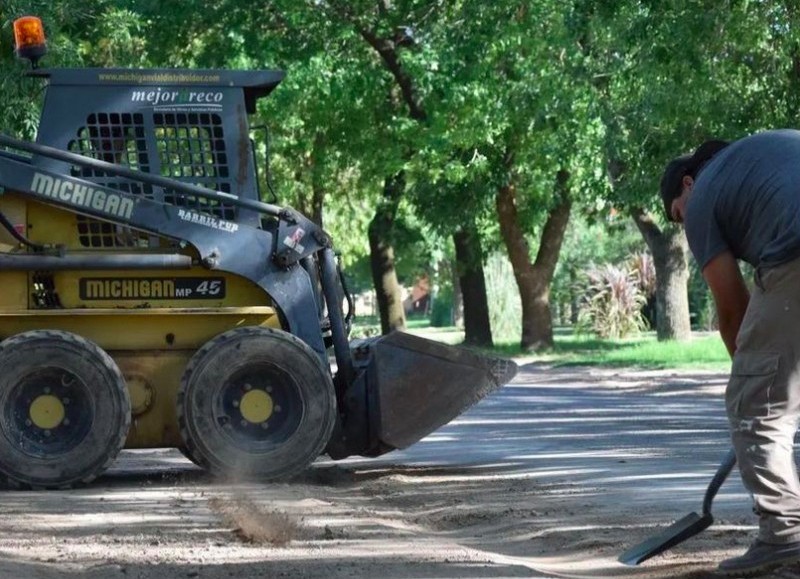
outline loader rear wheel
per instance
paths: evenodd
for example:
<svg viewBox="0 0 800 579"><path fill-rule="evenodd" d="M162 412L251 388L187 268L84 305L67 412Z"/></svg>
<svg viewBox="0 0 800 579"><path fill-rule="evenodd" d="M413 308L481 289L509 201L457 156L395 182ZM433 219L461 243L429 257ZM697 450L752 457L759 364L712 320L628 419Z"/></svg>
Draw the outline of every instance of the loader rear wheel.
<svg viewBox="0 0 800 579"><path fill-rule="evenodd" d="M269 328L251 327L231 330L209 341L191 359L182 378L177 405L178 421L188 454L193 461L218 475L272 480L291 476L303 470L321 454L332 432L336 410L334 389L329 371L310 347L289 333Z"/></svg>
<svg viewBox="0 0 800 579"><path fill-rule="evenodd" d="M22 333L0 342L0 472L6 476L11 485L35 488L64 488L91 481L108 467L124 445L131 417L130 401L123 377L115 362L97 345L77 335L61 331L39 330Z"/></svg>

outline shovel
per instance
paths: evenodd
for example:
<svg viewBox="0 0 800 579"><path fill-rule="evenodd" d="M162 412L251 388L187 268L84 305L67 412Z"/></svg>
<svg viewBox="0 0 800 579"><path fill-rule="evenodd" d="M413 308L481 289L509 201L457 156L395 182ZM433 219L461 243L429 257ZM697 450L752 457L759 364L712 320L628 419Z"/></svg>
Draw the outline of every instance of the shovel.
<svg viewBox="0 0 800 579"><path fill-rule="evenodd" d="M711 511L712 502L719 489L725 481L736 463L736 456L732 448L726 456L709 484L704 497L702 508L702 515L693 512L674 523L660 534L651 537L629 549L618 557L618 561L627 565L636 565L673 547L698 534L710 526L713 522Z"/></svg>

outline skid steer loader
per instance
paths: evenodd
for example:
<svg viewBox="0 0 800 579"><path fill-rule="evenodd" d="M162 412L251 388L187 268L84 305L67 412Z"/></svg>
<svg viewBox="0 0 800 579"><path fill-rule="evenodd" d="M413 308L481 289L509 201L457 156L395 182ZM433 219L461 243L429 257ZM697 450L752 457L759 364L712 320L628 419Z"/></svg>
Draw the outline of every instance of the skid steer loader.
<svg viewBox="0 0 800 579"><path fill-rule="evenodd" d="M219 474L268 480L296 475L324 452L336 460L352 455L375 456L413 444L513 377L516 365L401 333L349 344L347 337L354 310L328 234L297 211L260 201L247 115L285 76L279 71L76 69L38 69L35 65L45 46L39 19L27 17L15 23L16 51L35 64L27 74L47 86L36 143L0 135L0 473L15 487L63 488L93 480L109 465L122 448L176 447L198 465Z"/></svg>

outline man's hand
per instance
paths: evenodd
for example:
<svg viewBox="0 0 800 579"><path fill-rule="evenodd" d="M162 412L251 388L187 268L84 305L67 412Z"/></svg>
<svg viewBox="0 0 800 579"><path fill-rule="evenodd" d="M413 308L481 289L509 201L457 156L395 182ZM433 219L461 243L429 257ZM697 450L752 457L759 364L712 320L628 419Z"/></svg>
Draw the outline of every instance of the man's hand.
<svg viewBox="0 0 800 579"><path fill-rule="evenodd" d="M742 277L737 261L730 252L726 251L713 258L702 270L702 274L710 289L715 301L718 317L720 334L732 358L736 349L736 338L749 301L749 293Z"/></svg>

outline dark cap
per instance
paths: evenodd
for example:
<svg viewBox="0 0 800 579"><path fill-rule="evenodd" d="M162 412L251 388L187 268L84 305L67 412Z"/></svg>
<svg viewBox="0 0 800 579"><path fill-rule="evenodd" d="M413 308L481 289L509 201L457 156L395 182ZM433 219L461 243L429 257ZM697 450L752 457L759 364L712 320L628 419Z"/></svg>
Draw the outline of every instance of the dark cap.
<svg viewBox="0 0 800 579"><path fill-rule="evenodd" d="M671 208L673 200L681 195L683 177L688 175L694 179L704 165L718 152L728 146L728 142L720 140L709 140L700 145L692 154L683 155L674 159L667 164L660 183L660 190L667 219L672 222Z"/></svg>

